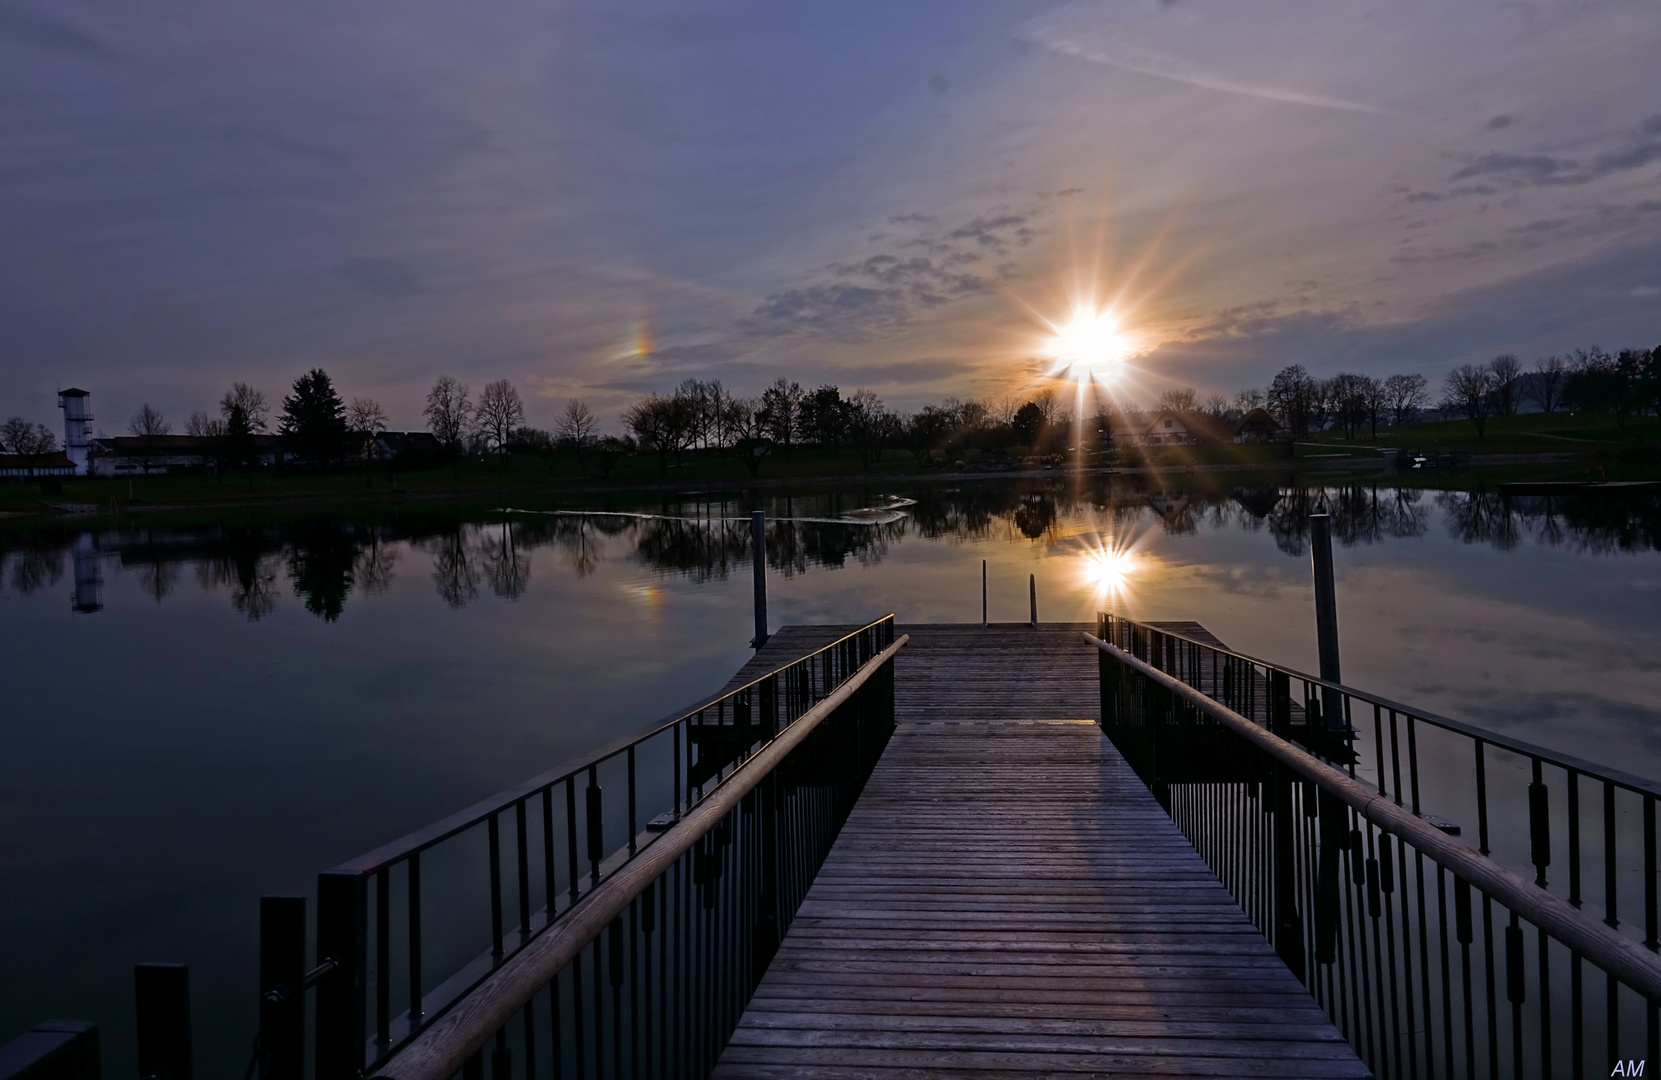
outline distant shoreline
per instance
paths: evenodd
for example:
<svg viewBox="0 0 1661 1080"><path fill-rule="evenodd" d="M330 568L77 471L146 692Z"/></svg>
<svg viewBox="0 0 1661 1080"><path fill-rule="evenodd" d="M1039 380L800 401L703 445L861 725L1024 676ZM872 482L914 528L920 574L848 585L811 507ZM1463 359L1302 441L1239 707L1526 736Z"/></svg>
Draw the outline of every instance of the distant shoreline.
<svg viewBox="0 0 1661 1080"><path fill-rule="evenodd" d="M465 486L420 490L389 488L321 493L282 492L250 497L240 492L216 498L157 501L122 499L115 507L74 501L73 481L64 497L38 496L39 510L0 511L0 520L12 526L143 516L147 518L202 513L380 507L468 502L490 502L503 505L516 499L536 500L683 491L689 488L735 491L916 482L963 482L1122 476L1184 476L1241 473L1268 474L1386 472L1390 463L1386 458L1345 456L1295 457L1277 461L1118 466L1077 469L1063 466L1008 469L943 469L755 477L693 477L616 482L527 482L521 477L498 487ZM1474 469L1567 465L1584 459L1577 453L1501 454L1472 455L1467 469L1430 474L1401 474L1455 477Z"/></svg>

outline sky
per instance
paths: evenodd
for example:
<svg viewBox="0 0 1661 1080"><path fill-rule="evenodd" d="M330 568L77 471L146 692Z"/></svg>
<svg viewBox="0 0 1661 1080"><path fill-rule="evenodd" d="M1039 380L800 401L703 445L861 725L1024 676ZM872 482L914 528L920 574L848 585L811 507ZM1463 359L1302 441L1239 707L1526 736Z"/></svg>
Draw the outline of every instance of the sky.
<svg viewBox="0 0 1661 1080"><path fill-rule="evenodd" d="M379 399L396 428L418 427L424 390L442 373L473 385L508 377L526 397L530 422L548 426L569 397L588 401L609 425L632 398L697 376L752 394L777 377L871 389L902 409L950 395L996 397L1039 389L1048 329L1081 305L1109 309L1137 355L1124 394L1148 398L1172 384L1232 394L1298 362L1317 374L1422 372L1435 384L1456 363L1661 341L1661 10L1650 0L1178 0L864 2L292 0L279 4L169 0L0 0L0 411L57 425L56 388L89 389L98 430L117 434L144 401L178 422L242 379L278 398L306 368L325 367L344 395Z"/></svg>

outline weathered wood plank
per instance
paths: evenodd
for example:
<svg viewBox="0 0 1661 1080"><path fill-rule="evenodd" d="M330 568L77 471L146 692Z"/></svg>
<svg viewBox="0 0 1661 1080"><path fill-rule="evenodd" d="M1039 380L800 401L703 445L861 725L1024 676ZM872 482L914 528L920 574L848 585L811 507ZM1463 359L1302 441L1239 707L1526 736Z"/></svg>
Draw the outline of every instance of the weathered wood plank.
<svg viewBox="0 0 1661 1080"><path fill-rule="evenodd" d="M817 878L714 1074L717 1078L1027 1078L1056 1075L1291 1077L1365 1077L1366 1068L1099 731L1096 654L1078 632L1087 625L996 626L916 625L898 628L912 639L896 660L896 733ZM784 628L734 682L775 668L853 627ZM1198 640L1216 641L1197 623L1160 624Z"/></svg>

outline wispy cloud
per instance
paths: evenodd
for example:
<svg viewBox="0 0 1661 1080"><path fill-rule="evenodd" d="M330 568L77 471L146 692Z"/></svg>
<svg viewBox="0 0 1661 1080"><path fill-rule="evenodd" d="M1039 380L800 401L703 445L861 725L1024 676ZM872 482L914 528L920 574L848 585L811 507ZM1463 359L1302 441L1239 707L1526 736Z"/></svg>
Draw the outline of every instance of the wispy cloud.
<svg viewBox="0 0 1661 1080"><path fill-rule="evenodd" d="M1033 20L1023 27L1023 37L1052 51L1125 71L1219 92L1302 106L1381 115L1390 115L1395 111L1340 97L1279 86L1241 81L1181 57L1141 45L1115 31L1091 30L1077 25L1072 19L1050 17Z"/></svg>

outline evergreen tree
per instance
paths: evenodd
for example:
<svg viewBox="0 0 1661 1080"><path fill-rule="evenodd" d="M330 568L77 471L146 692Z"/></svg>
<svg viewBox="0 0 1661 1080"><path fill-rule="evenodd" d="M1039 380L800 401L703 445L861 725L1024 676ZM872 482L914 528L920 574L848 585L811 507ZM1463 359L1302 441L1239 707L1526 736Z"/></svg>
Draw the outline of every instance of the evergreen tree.
<svg viewBox="0 0 1661 1080"><path fill-rule="evenodd" d="M329 376L321 369L312 369L295 381L292 394L284 398L280 426L281 431L301 459L321 467L327 466L338 460L344 452L347 432L344 403L333 387Z"/></svg>

